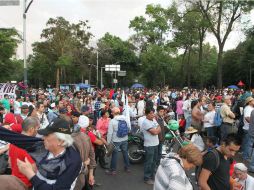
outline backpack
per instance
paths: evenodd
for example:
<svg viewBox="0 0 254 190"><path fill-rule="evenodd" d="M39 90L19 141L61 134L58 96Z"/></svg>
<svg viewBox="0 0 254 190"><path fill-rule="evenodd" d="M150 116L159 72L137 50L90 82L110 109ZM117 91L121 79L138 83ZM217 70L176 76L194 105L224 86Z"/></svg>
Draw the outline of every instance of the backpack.
<svg viewBox="0 0 254 190"><path fill-rule="evenodd" d="M127 136L129 131L129 129L126 121L124 120L118 120L118 126L117 135L116 133L117 137L121 138Z"/></svg>
<svg viewBox="0 0 254 190"><path fill-rule="evenodd" d="M220 109L218 109L215 114L214 121L214 126L219 127L221 126L223 120L221 116Z"/></svg>
<svg viewBox="0 0 254 190"><path fill-rule="evenodd" d="M206 153L203 157L209 153L211 152L215 156L216 162L216 166L214 170L213 169L212 173L217 170L220 164L220 157L218 152L215 148L211 150ZM197 166L195 170L195 175L197 183L198 181L198 179L200 175L202 168L202 166Z"/></svg>

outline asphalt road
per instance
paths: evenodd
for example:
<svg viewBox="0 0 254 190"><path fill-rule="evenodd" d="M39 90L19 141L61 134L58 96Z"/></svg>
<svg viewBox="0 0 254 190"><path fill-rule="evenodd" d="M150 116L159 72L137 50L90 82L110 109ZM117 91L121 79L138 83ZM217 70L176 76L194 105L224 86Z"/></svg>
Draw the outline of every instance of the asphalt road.
<svg viewBox="0 0 254 190"><path fill-rule="evenodd" d="M135 165L131 165L131 172L127 174L124 170L124 164L121 152L119 152L118 157L117 171L117 175L113 176L107 175L104 170L99 166L97 167L95 177L96 182L102 184L101 186L97 187L93 188L95 189L102 190L152 190L153 186L145 184L143 181L143 164Z"/></svg>
<svg viewBox="0 0 254 190"><path fill-rule="evenodd" d="M122 157L121 152L119 152L118 156L117 175L113 176L106 175L104 170L99 166L97 167L95 177L96 182L102 184L102 185L98 187L94 187L94 189L99 190L152 190L153 186L152 185L148 185L143 182L143 164L131 165L131 172L127 174L124 170L123 158ZM191 179L193 179L194 182L194 176L190 174L194 172L189 172L188 174Z"/></svg>

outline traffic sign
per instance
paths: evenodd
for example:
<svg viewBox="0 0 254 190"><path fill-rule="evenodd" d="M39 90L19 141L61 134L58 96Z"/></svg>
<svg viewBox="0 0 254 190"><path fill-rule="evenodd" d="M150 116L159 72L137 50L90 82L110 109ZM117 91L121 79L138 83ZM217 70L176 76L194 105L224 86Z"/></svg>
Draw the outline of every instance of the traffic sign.
<svg viewBox="0 0 254 190"><path fill-rule="evenodd" d="M105 71L114 71L112 72L116 71L120 71L120 65L105 65Z"/></svg>
<svg viewBox="0 0 254 190"><path fill-rule="evenodd" d="M0 6L19 6L20 4L20 0L0 0Z"/></svg>
<svg viewBox="0 0 254 190"><path fill-rule="evenodd" d="M126 76L126 71L118 71L118 76Z"/></svg>

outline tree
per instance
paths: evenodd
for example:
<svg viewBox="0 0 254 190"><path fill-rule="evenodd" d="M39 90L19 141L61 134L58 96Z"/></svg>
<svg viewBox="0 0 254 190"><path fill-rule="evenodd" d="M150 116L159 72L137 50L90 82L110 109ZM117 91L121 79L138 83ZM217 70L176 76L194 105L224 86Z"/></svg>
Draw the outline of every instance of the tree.
<svg viewBox="0 0 254 190"><path fill-rule="evenodd" d="M93 35L87 30L90 28L87 24L88 21L80 21L76 24L73 24L66 20L62 17L57 17L56 19L50 18L47 23L47 27L43 30L41 36L45 41L41 42L37 42L33 44L33 54L30 58L30 71L38 74L39 76L42 70L47 72L48 68L53 75L47 76L43 76L43 81L37 81L37 84L44 85L49 82L51 85L54 81L58 88L61 80L66 83L76 82L78 80L83 79L84 74L87 74L87 70L89 62L91 51L88 45L90 39ZM40 70L35 67L40 65ZM55 75L55 79L51 78Z"/></svg>
<svg viewBox="0 0 254 190"><path fill-rule="evenodd" d="M197 4L200 10L203 15L207 20L209 24L209 28L216 38L218 43L219 48L217 62L217 86L218 88L222 88L222 64L223 52L224 46L228 37L230 33L233 29L233 25L237 22L238 22L240 17L244 14L248 13L253 7L254 3L253 1L249 1L233 0L235 1L227 0L226 1L214 0L207 1L201 0L197 0Z"/></svg>
<svg viewBox="0 0 254 190"><path fill-rule="evenodd" d="M139 49L141 52L146 49L147 46L151 44L161 45L165 45L165 43L170 31L170 23L168 23L168 14L166 10L159 5L155 5L149 4L146 8L146 17L142 16L138 16L136 17L132 20L130 22L129 28L133 29L136 33L136 34L132 36L132 39L136 42L138 42L140 46Z"/></svg>
<svg viewBox="0 0 254 190"><path fill-rule="evenodd" d="M15 55L18 44L20 41L20 36L17 31L17 30L13 28L9 29L0 28L0 68L1 72L0 81L6 82L8 80L20 80L22 76L22 62L23 61L14 59L13 56Z"/></svg>

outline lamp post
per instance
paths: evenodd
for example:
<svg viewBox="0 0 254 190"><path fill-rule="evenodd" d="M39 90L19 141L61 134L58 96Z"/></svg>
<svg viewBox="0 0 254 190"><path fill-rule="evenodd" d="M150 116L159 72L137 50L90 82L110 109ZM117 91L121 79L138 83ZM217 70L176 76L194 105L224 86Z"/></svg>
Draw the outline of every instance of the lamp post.
<svg viewBox="0 0 254 190"><path fill-rule="evenodd" d="M30 1L28 5L29 6L25 6L27 5L27 0L23 0L23 51L24 67L24 85L27 86L27 67L26 56L27 58L26 53L26 46L27 48L26 43L26 14L28 11L33 1L33 0Z"/></svg>
<svg viewBox="0 0 254 190"><path fill-rule="evenodd" d="M106 67L101 67L101 89L104 87L103 82L103 69Z"/></svg>

